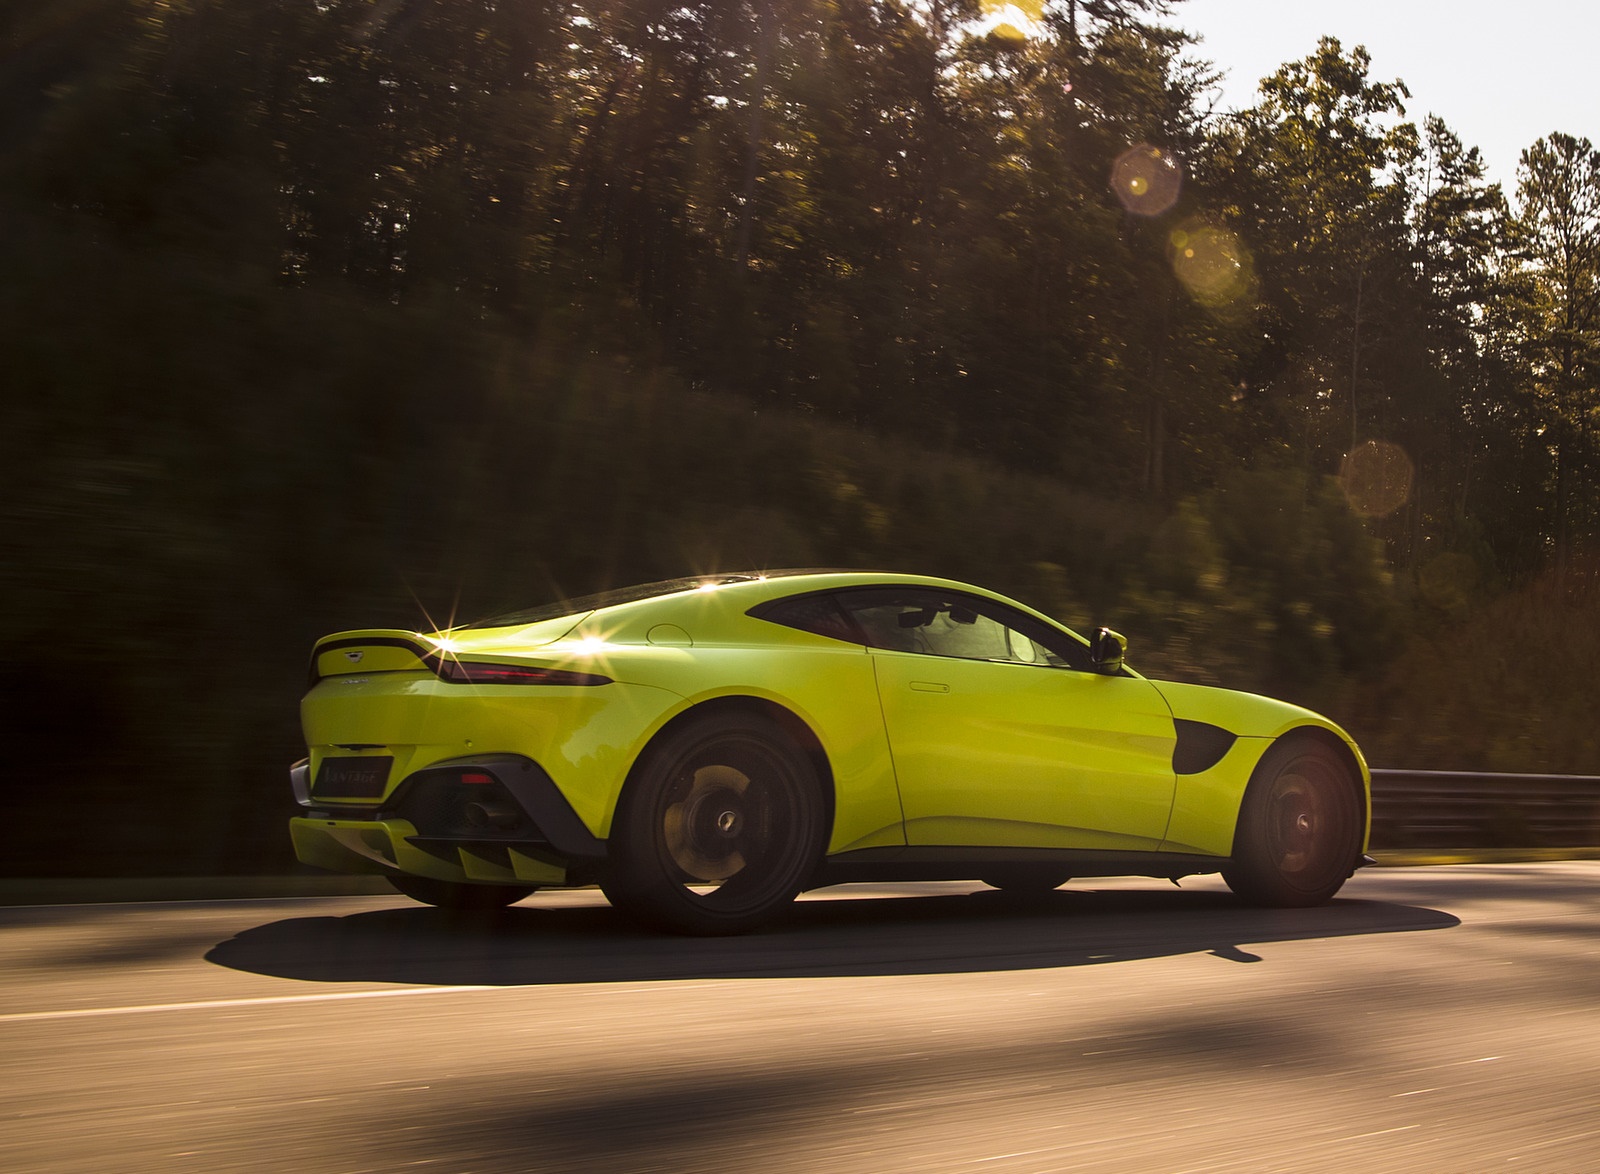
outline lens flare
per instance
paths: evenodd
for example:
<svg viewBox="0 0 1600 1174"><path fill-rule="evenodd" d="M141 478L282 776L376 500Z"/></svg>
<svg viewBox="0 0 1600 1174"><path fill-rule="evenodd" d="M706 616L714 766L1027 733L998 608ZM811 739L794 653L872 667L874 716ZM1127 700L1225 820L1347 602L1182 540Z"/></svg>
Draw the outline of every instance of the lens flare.
<svg viewBox="0 0 1600 1174"><path fill-rule="evenodd" d="M1250 294L1254 284L1253 266L1248 251L1236 235L1224 229L1204 224L1190 224L1173 232L1169 239L1169 254L1174 273L1197 302L1213 310L1230 309Z"/></svg>
<svg viewBox="0 0 1600 1174"><path fill-rule="evenodd" d="M1129 212L1145 216L1155 216L1165 213L1176 203L1182 184L1181 167L1172 156L1149 144L1141 144L1123 153L1113 164L1111 182L1113 192Z"/></svg>
<svg viewBox="0 0 1600 1174"><path fill-rule="evenodd" d="M1365 517L1379 517L1388 515L1403 506L1410 499L1414 466L1404 450L1397 445L1382 441L1368 441L1351 450L1343 460L1339 475L1340 484L1353 512Z"/></svg>

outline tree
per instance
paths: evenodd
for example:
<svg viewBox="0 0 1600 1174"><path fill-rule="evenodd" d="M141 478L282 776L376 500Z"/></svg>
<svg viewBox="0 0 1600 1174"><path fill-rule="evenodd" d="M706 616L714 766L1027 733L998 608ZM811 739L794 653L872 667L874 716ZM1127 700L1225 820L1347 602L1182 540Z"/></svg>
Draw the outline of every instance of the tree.
<svg viewBox="0 0 1600 1174"><path fill-rule="evenodd" d="M1490 324L1504 290L1497 261L1503 251L1506 204L1499 185L1487 183L1480 151L1466 148L1440 118L1431 115L1425 122L1424 148L1409 179L1416 197L1411 213L1415 315L1405 320L1415 328L1398 333L1403 352L1384 363L1402 377L1395 382L1393 435L1415 462L1416 476L1403 539L1397 537L1398 555L1416 571L1441 548L1454 553L1477 542L1479 529L1466 521L1471 510L1484 504L1478 487L1494 487L1498 508L1510 504L1503 487L1517 478L1495 478L1491 469L1498 453L1516 447L1517 418L1506 372L1492 345Z"/></svg>
<svg viewBox="0 0 1600 1174"><path fill-rule="evenodd" d="M1146 17L1161 18L1170 14L1173 3L1182 0L1050 0L1041 7L1046 27L1051 30L1062 47L1065 60L1060 80L1065 95L1063 132L1069 151L1076 147L1075 140L1080 123L1080 105L1089 95L1079 93L1084 81L1084 68L1096 31L1115 30L1131 31L1146 39L1183 36L1147 21Z"/></svg>
<svg viewBox="0 0 1600 1174"><path fill-rule="evenodd" d="M1558 570L1565 568L1571 542L1572 502L1575 495L1586 510L1583 520L1592 526L1597 517L1582 484L1587 475L1600 416L1600 166L1600 154L1588 140L1559 133L1541 139L1523 152L1518 170L1519 214L1514 224L1522 296L1519 311L1522 348L1529 365L1529 392L1542 407L1545 425L1543 437L1554 463L1554 549Z"/></svg>
<svg viewBox="0 0 1600 1174"><path fill-rule="evenodd" d="M1262 82L1260 101L1223 140L1233 164L1219 185L1260 274L1262 341L1243 377L1252 396L1292 441L1297 432L1307 462L1326 468L1363 434L1373 413L1364 404L1373 397L1366 361L1404 269L1406 188L1399 175L1417 153L1415 128L1400 122L1409 93L1402 82L1375 82L1369 78L1370 55L1359 45L1347 56L1337 38L1323 38L1312 56L1286 65Z"/></svg>

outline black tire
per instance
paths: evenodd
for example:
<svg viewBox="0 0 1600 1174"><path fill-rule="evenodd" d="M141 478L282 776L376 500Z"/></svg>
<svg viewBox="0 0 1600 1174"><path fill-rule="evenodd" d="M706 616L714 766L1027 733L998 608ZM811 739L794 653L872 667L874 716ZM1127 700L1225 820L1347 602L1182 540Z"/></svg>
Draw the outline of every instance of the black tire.
<svg viewBox="0 0 1600 1174"><path fill-rule="evenodd" d="M821 784L809 759L774 721L755 713L723 713L693 722L668 733L642 755L619 801L608 846L608 873L601 886L610 901L627 915L652 928L694 935L733 935L755 928L792 900L818 864L827 835Z"/></svg>
<svg viewBox="0 0 1600 1174"><path fill-rule="evenodd" d="M392 886L402 894L419 902L462 914L478 914L494 912L516 903L536 891L534 886L512 886L455 882L407 874L391 874L388 878Z"/></svg>
<svg viewBox="0 0 1600 1174"><path fill-rule="evenodd" d="M1048 866L1028 865L1004 865L988 870L980 879L985 884L1008 893L1033 894L1049 892L1068 882L1071 878L1059 870Z"/></svg>
<svg viewBox="0 0 1600 1174"><path fill-rule="evenodd" d="M1246 791L1236 832L1231 862L1221 872L1230 889L1248 903L1276 907L1304 907L1326 903L1358 866L1364 820L1360 782L1348 762L1328 745L1302 737L1279 741L1261 758Z"/></svg>

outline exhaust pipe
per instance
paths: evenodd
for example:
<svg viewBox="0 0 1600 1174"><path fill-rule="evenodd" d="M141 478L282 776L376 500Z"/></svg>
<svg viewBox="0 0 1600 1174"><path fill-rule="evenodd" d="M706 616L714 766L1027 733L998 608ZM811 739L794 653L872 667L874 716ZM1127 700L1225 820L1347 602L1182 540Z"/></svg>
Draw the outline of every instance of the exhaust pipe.
<svg viewBox="0 0 1600 1174"><path fill-rule="evenodd" d="M464 811L468 824L474 828L495 829L503 830L517 827L522 820L522 811L511 804L490 800L467 802Z"/></svg>

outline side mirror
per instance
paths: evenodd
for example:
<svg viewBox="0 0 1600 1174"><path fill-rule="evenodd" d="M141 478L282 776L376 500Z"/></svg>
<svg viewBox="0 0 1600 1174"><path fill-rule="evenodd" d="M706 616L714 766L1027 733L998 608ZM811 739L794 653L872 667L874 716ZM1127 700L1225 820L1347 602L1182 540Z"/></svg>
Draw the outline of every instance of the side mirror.
<svg viewBox="0 0 1600 1174"><path fill-rule="evenodd" d="M1090 643L1090 660L1095 672L1107 675L1114 675L1122 670L1126 654L1127 642L1122 635L1106 627L1099 627Z"/></svg>

